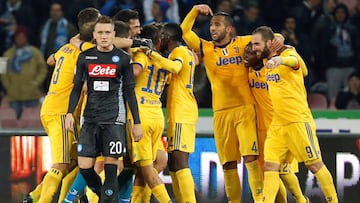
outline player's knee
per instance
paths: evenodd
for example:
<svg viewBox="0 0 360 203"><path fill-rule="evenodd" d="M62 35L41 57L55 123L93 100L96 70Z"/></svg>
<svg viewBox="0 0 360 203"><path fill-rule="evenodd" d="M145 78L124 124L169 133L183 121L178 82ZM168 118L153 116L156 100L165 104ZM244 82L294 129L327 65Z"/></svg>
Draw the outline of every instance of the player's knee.
<svg viewBox="0 0 360 203"><path fill-rule="evenodd" d="M321 161L314 163L307 165L306 165L309 170L314 174L321 169L324 165L325 164Z"/></svg>
<svg viewBox="0 0 360 203"><path fill-rule="evenodd" d="M167 166L167 161L166 152L159 150L158 150L156 159L154 163L154 168L159 172L163 171Z"/></svg>
<svg viewBox="0 0 360 203"><path fill-rule="evenodd" d="M226 170L236 169L237 167L237 161L230 161L232 162L227 162L223 165L223 169Z"/></svg>
<svg viewBox="0 0 360 203"><path fill-rule="evenodd" d="M280 167L280 164L271 162L265 162L264 165L264 171L279 171Z"/></svg>
<svg viewBox="0 0 360 203"><path fill-rule="evenodd" d="M245 163L253 162L253 161L257 160L257 157L259 156L255 155L248 155L243 157Z"/></svg>
<svg viewBox="0 0 360 203"><path fill-rule="evenodd" d="M64 174L66 174L68 172L70 165L69 163L55 163L57 164L54 164L53 163L52 168L56 169L60 171Z"/></svg>
<svg viewBox="0 0 360 203"><path fill-rule="evenodd" d="M178 171L185 168L189 168L188 162L188 158L189 154L185 152L177 151L173 151L173 152L169 154L169 158L171 165L171 171ZM170 166L169 167L170 169Z"/></svg>

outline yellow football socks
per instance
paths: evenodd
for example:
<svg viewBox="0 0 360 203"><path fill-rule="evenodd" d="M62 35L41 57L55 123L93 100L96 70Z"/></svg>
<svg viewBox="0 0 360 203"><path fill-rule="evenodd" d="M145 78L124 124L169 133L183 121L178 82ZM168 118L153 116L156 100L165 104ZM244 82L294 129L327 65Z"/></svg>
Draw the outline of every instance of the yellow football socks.
<svg viewBox="0 0 360 203"><path fill-rule="evenodd" d="M64 200L66 196L68 191L69 191L70 187L72 184L79 171L79 169L80 168L76 167L62 179L62 183L59 197L59 201L58 202L60 203Z"/></svg>
<svg viewBox="0 0 360 203"><path fill-rule="evenodd" d="M133 189L131 198L131 202L134 203L141 203L142 199L142 194L144 190L144 187L138 186L133 186Z"/></svg>
<svg viewBox="0 0 360 203"><path fill-rule="evenodd" d="M181 196L182 202L191 203L196 203L195 191L195 187L193 178L191 172L189 168L186 168L179 170L176 172L177 182L178 180L179 189L181 193Z"/></svg>
<svg viewBox="0 0 360 203"><path fill-rule="evenodd" d="M297 176L293 173L288 173L286 174L281 174L280 177L286 187L291 193L296 200L297 203L306 203L306 199L303 194L300 187Z"/></svg>
<svg viewBox="0 0 360 203"><path fill-rule="evenodd" d="M152 193L155 197L160 203L167 203L171 202L171 200L168 194L164 184L159 184L152 188Z"/></svg>
<svg viewBox="0 0 360 203"><path fill-rule="evenodd" d="M31 192L29 194L32 199L33 203L37 203L40 197L42 189L43 184L42 182L38 185L37 185L35 189Z"/></svg>
<svg viewBox="0 0 360 203"><path fill-rule="evenodd" d="M279 185L279 189L276 195L276 203L287 203L287 192L284 184L280 179Z"/></svg>
<svg viewBox="0 0 360 203"><path fill-rule="evenodd" d="M241 193L241 189L240 180L238 174L237 169L232 169L228 170L224 170L224 177L226 196L227 194L228 203L240 203Z"/></svg>
<svg viewBox="0 0 360 203"><path fill-rule="evenodd" d="M47 173L44 178L43 183L43 187L41 193L40 199L39 199L38 203L48 203L52 201L54 195L58 189L59 186L63 176L63 174L61 171L54 168L51 168Z"/></svg>
<svg viewBox="0 0 360 203"><path fill-rule="evenodd" d="M320 185L325 197L326 201L329 202L334 203L338 203L338 200L336 191L334 186L332 177L326 166L323 166L321 169L314 174L318 181L319 181Z"/></svg>
<svg viewBox="0 0 360 203"><path fill-rule="evenodd" d="M172 179L172 186L173 192L177 201L177 202L181 203L182 201L179 185L177 177L175 172L169 171L171 172L169 172Z"/></svg>
<svg viewBox="0 0 360 203"><path fill-rule="evenodd" d="M248 180L250 188L251 189L253 198L256 203L262 199L263 175L263 173L261 169L257 160L247 163L245 163L246 168L248 172Z"/></svg>
<svg viewBox="0 0 360 203"><path fill-rule="evenodd" d="M150 203L151 196L152 192L151 194L151 188L147 185L149 184L146 184L142 193L142 203Z"/></svg>
<svg viewBox="0 0 360 203"><path fill-rule="evenodd" d="M263 203L274 203L275 199L275 197L279 189L280 180L279 173L280 172L274 171L265 171L264 173L264 177L263 196Z"/></svg>

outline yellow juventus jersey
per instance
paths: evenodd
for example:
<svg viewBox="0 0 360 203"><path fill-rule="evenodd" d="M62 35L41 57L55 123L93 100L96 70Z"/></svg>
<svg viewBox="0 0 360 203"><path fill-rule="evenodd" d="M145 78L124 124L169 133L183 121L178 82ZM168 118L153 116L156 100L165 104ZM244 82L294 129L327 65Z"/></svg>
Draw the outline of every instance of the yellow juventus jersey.
<svg viewBox="0 0 360 203"><path fill-rule="evenodd" d="M197 103L195 97L193 93L193 83L195 67L195 59L194 55L187 47L183 46L179 46L172 50L168 58L171 60L176 60L181 61L182 65L181 71L177 74L172 74L169 86L167 92L167 110L168 122L182 123L191 124L196 124L198 117L198 108Z"/></svg>
<svg viewBox="0 0 360 203"><path fill-rule="evenodd" d="M224 46L220 47L215 46L213 43L205 40L201 40L201 52L206 69L207 75L210 82L213 96L213 111L227 109L247 104L253 104L254 100L248 84L248 70L243 63L244 50L246 46L251 40L251 36L240 36L232 39L229 43Z"/></svg>
<svg viewBox="0 0 360 203"><path fill-rule="evenodd" d="M269 94L272 101L274 112L272 123L274 125L286 125L290 123L299 122L304 122L309 121L309 118L312 118L310 110L308 106L307 99L306 90L304 84L303 73L298 61L299 68L295 69L292 67L281 65L279 67L272 69L267 69L266 77L269 88ZM292 49L286 49L279 55L283 57L290 56L294 56L298 58L297 53ZM265 60L264 64L267 62Z"/></svg>
<svg viewBox="0 0 360 203"><path fill-rule="evenodd" d="M95 45L91 43L83 43L80 50L70 44L67 44L61 47L54 55L56 62L52 76L48 92L46 96L42 105L41 111L41 115L53 115L66 114L68 109L68 105L69 99L73 85L73 81L77 59L81 51L91 48Z"/></svg>
<svg viewBox="0 0 360 203"><path fill-rule="evenodd" d="M269 89L266 79L266 68L264 67L257 71L252 68L249 68L249 84L256 103L256 110L258 114L258 119L259 129L263 130L267 130L269 127L272 120L273 112L272 102L268 91Z"/></svg>
<svg viewBox="0 0 360 203"><path fill-rule="evenodd" d="M160 98L163 91L164 87L167 77L168 71L164 69L158 64L153 62L146 54L139 50L139 51L135 52L133 56L133 63L141 66L142 70L140 74L135 79L136 84L135 89L136 96L138 100L139 110L140 113L146 109L146 116L152 118L160 118L164 116L161 109L161 105Z"/></svg>

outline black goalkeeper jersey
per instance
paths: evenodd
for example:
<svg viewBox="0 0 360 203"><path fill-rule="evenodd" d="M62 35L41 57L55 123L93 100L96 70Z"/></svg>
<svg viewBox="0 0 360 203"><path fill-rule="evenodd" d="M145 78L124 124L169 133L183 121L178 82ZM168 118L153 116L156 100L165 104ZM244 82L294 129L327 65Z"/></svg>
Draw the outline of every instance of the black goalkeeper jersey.
<svg viewBox="0 0 360 203"><path fill-rule="evenodd" d="M132 113L136 118L136 123L140 123L138 114L138 110L136 98L134 90L135 82L130 56L123 50L115 48L109 52L101 52L95 47L82 52L79 56L77 62L76 73L74 79L74 86L70 97L68 113L72 113L77 105L81 92L84 81L86 81L88 89L87 93L88 95L84 113L84 118L85 122L104 123L125 123L126 119L125 113L126 115L125 104L123 98L127 101Z"/></svg>

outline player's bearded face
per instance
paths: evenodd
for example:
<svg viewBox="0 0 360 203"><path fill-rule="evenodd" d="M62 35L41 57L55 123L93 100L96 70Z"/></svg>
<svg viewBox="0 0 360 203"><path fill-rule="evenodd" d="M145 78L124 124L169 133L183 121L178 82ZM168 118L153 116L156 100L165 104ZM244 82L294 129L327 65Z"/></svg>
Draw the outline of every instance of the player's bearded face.
<svg viewBox="0 0 360 203"><path fill-rule="evenodd" d="M270 52L270 50L266 44L266 42L263 50L261 53L260 58L267 58L269 56Z"/></svg>
<svg viewBox="0 0 360 203"><path fill-rule="evenodd" d="M226 27L223 21L223 18L218 16L214 16L211 21L210 26L210 32L212 40L216 42L220 42L225 38L227 34L226 29Z"/></svg>

